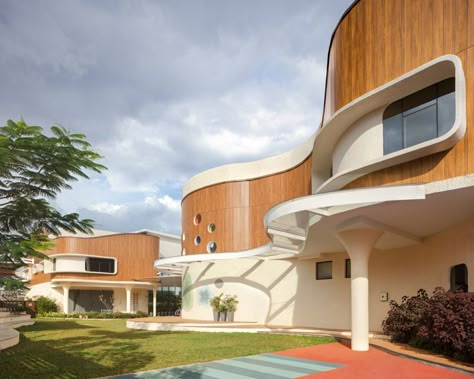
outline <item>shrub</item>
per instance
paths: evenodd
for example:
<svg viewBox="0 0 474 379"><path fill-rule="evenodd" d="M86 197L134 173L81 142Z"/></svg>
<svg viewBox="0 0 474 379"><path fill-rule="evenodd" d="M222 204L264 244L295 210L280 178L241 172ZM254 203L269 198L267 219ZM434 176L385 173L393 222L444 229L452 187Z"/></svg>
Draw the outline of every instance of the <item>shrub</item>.
<svg viewBox="0 0 474 379"><path fill-rule="evenodd" d="M416 296L411 297L403 296L400 304L393 300L390 303L390 307L387 318L383 321L382 326L384 333L392 338L393 341L398 342L407 343L415 338L419 328L421 326L426 324L430 308L430 300L425 290L419 289Z"/></svg>
<svg viewBox="0 0 474 379"><path fill-rule="evenodd" d="M73 313L67 314L60 312L47 312L39 313L37 317L47 318L82 319L82 318L89 319L119 319L138 318L147 317L147 313L139 311L136 314L116 312L112 313L87 312L79 313Z"/></svg>
<svg viewBox="0 0 474 379"><path fill-rule="evenodd" d="M445 292L442 288L437 288L431 300L431 322L427 329L423 330L425 338L429 339L433 349L438 352L464 360L474 362L474 293L460 292Z"/></svg>
<svg viewBox="0 0 474 379"><path fill-rule="evenodd" d="M54 300L44 296L42 296L36 299L36 312L38 313L57 312L58 310L58 306Z"/></svg>
<svg viewBox="0 0 474 379"><path fill-rule="evenodd" d="M397 342L406 342L413 346L426 348L469 362L474 362L474 293L456 292L447 292L440 288L436 288L431 299L426 295L426 291L419 290L417 296L411 297L404 296L400 305L394 301L390 302L390 309L387 317L382 324L384 332Z"/></svg>

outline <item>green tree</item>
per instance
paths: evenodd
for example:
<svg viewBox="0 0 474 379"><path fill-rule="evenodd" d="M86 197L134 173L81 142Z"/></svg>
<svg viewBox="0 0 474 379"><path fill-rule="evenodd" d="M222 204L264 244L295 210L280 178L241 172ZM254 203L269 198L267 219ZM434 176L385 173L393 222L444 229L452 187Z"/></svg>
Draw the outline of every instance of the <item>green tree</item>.
<svg viewBox="0 0 474 379"><path fill-rule="evenodd" d="M89 169L99 173L107 168L96 161L103 157L92 150L84 134L73 134L61 126L55 125L50 128L51 135L45 135L41 127L28 125L22 120L16 122L8 120L7 125L0 128L0 264L4 267L12 267L24 265L22 258L33 256L46 258L40 251L50 247L47 234L59 235L61 229L72 232L81 232L90 233L94 222L88 219L80 219L78 213L62 214L47 201L55 198L61 190L71 188L69 182L88 177L85 171ZM19 282L0 275L0 284L10 288L18 286Z"/></svg>

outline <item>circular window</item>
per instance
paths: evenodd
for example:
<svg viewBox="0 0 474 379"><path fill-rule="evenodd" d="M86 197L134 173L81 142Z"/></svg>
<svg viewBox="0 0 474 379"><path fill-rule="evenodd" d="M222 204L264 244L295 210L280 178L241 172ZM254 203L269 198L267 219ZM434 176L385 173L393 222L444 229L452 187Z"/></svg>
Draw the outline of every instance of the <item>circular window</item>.
<svg viewBox="0 0 474 379"><path fill-rule="evenodd" d="M220 288L219 289L223 287L224 283L222 279L216 279L214 283L216 288Z"/></svg>
<svg viewBox="0 0 474 379"><path fill-rule="evenodd" d="M185 241L186 237L184 232L182 235L182 240Z"/></svg>
<svg viewBox="0 0 474 379"><path fill-rule="evenodd" d="M196 236L194 240L194 244L197 245L199 245L201 242L201 238L200 236Z"/></svg>
<svg viewBox="0 0 474 379"><path fill-rule="evenodd" d="M213 233L216 229L216 225L214 223L210 223L208 226L208 231L209 233Z"/></svg>
<svg viewBox="0 0 474 379"><path fill-rule="evenodd" d="M193 223L194 221L194 225L199 225L201 223L202 219L202 217L200 213L199 213L195 215L194 218Z"/></svg>
<svg viewBox="0 0 474 379"><path fill-rule="evenodd" d="M208 243L207 248L207 252L210 253L215 253L217 248L217 244L214 242L212 241Z"/></svg>

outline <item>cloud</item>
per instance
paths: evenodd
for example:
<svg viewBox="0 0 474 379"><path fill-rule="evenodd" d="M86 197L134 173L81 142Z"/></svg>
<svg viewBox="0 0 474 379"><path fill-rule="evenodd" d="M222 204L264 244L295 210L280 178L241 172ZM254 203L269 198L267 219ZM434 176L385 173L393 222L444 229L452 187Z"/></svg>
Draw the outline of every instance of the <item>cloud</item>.
<svg viewBox="0 0 474 379"><path fill-rule="evenodd" d="M321 118L328 44L332 32L339 18L352 0L333 2L306 0L295 2L262 0L258 1L218 1L208 0L160 2L154 1L89 1L59 2L54 0L34 1L3 0L0 9L0 80L0 119L24 117L27 122L47 126L58 123L76 132L85 133L95 149L106 157L107 172L91 181L81 181L73 185L74 190L62 193L55 203L62 209L69 211L79 210L99 221L104 229L134 230L135 226L180 231L178 204L183 183L198 172L225 164L249 161L284 152L303 142L316 130Z"/></svg>
<svg viewBox="0 0 474 379"><path fill-rule="evenodd" d="M94 219L96 228L120 232L126 232L143 229L150 229L173 234L179 235L181 229L180 225L181 209L180 201L166 195L162 197L147 197L141 201L117 204L109 203L102 203L90 205L88 208L83 208L79 209L81 217Z"/></svg>

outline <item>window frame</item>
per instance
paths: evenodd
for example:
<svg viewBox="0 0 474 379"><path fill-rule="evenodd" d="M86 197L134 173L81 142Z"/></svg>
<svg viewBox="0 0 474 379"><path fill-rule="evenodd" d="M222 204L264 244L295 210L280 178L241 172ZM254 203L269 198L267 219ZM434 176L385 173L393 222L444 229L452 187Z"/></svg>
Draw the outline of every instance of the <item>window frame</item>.
<svg viewBox="0 0 474 379"><path fill-rule="evenodd" d="M331 260L327 261L316 262L316 280L329 280L333 279L333 270L332 265L333 261ZM321 277L320 268L321 266L322 268L324 264L330 264L330 273L331 271L330 277Z"/></svg>
<svg viewBox="0 0 474 379"><path fill-rule="evenodd" d="M115 258L111 257L104 257L90 256L85 258L84 263L84 271L87 273L112 274L116 274L117 272L117 261ZM91 260L102 261L111 261L107 263L112 265L111 267L112 271L100 271L101 265L100 261L99 264L99 270L95 270L91 269ZM106 262L102 262L102 264L106 264Z"/></svg>
<svg viewBox="0 0 474 379"><path fill-rule="evenodd" d="M345 261L345 278L351 278L351 260L350 258L346 258Z"/></svg>
<svg viewBox="0 0 474 379"><path fill-rule="evenodd" d="M456 125L456 78L453 76L440 81L390 103L385 109L382 116L383 152L384 156L401 151L438 138L449 132ZM423 134L423 138L412 145L408 139L409 133L406 131L411 129L409 122L411 117L432 107L434 107L431 113L427 113L426 120L431 116L435 118L435 125L429 122L425 128L418 129L418 133ZM448 120L450 124L449 128L442 124L441 110L445 111L447 115L452 114L452 120ZM453 105L448 108L446 104L439 99L443 99L448 95L452 96L453 100ZM435 129L435 136L425 137Z"/></svg>

